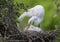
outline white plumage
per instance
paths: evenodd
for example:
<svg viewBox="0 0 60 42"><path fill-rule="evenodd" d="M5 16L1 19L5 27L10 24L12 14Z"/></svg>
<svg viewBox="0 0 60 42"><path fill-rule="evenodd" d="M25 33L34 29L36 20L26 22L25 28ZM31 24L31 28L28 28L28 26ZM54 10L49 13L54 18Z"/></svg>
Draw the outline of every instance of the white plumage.
<svg viewBox="0 0 60 42"><path fill-rule="evenodd" d="M27 26L24 30L25 31L34 31L41 32L43 30L41 28L33 26L34 25L30 25L30 26L27 30Z"/></svg>
<svg viewBox="0 0 60 42"><path fill-rule="evenodd" d="M27 30L27 26L24 30L25 31L34 31L41 32L43 30L41 28L33 26L34 25L30 25L30 26Z"/></svg>
<svg viewBox="0 0 60 42"><path fill-rule="evenodd" d="M33 23L37 25L41 23L43 19L44 18L40 18L36 16L33 16L29 19L28 24L33 24Z"/></svg>
<svg viewBox="0 0 60 42"><path fill-rule="evenodd" d="M36 6L30 9L28 9L28 11L23 13L18 19L22 19L26 16L29 16L30 18L28 22L28 24L32 24L27 28L29 29L25 28L25 30L32 31L38 31L36 32L42 31L42 29L37 27L32 26L33 23L38 25L43 21L44 13L44 7L41 5L36 5Z"/></svg>
<svg viewBox="0 0 60 42"><path fill-rule="evenodd" d="M40 18L43 18L44 14L44 7L41 5L36 5L36 6L30 9L28 9L28 11L23 13L18 19L22 19L26 16L36 16Z"/></svg>

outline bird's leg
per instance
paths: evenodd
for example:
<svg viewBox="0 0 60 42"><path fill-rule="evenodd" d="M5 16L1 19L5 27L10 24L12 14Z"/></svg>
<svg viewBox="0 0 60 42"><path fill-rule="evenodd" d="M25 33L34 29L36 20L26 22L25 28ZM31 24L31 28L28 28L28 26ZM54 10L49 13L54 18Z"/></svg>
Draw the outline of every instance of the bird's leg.
<svg viewBox="0 0 60 42"><path fill-rule="evenodd" d="M30 24L27 24L26 30L27 32L30 26Z"/></svg>

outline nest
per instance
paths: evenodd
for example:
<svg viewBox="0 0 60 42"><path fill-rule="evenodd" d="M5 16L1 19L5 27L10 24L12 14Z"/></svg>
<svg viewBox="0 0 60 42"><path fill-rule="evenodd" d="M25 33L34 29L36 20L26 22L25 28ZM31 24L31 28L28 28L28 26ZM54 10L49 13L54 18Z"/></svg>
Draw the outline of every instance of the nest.
<svg viewBox="0 0 60 42"><path fill-rule="evenodd" d="M4 42L53 42L55 40L57 34L56 33L57 31L60 31L60 30L47 31L49 32L41 31L41 32L36 32L36 31L24 31L24 32L21 32L21 31L20 32L17 32L17 30L15 28L13 30L10 27L9 30L7 31L7 34L8 36L5 38ZM4 28L2 25L0 26L0 31L4 39L4 34L5 32L4 31L6 30ZM11 31L13 32L10 34ZM11 29L11 30L10 29ZM16 32L17 32L17 33Z"/></svg>
<svg viewBox="0 0 60 42"><path fill-rule="evenodd" d="M55 40L56 36L56 34L51 32L40 32L32 31L29 31L25 32L21 32L21 34L19 35L15 35L14 37L14 35L9 37L6 41L5 39L5 42L53 42Z"/></svg>

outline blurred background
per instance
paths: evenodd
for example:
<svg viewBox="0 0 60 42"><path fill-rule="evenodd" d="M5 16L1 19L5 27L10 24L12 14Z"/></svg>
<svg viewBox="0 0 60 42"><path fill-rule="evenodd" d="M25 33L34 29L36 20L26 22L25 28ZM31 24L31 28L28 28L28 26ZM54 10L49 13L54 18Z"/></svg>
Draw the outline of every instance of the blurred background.
<svg viewBox="0 0 60 42"><path fill-rule="evenodd" d="M40 27L45 31L49 31L57 29L60 29L60 0L14 0L13 2L15 6L14 5L15 11L18 17L16 17L16 21L20 15L24 12L33 7L37 5L40 5L44 6L45 10L44 19L42 23L41 22ZM27 25L27 23L30 17L25 17L22 21L18 20L17 23L17 25L20 30L23 30ZM56 42L60 42L60 37L59 37L54 41ZM0 0L1 1L3 0ZM0 1L0 3L1 3L1 2ZM10 1L10 3L11 3L11 2ZM15 20L14 19L14 21L15 21ZM60 34L60 33L59 32L59 34ZM1 40L1 39L0 38L0 40Z"/></svg>

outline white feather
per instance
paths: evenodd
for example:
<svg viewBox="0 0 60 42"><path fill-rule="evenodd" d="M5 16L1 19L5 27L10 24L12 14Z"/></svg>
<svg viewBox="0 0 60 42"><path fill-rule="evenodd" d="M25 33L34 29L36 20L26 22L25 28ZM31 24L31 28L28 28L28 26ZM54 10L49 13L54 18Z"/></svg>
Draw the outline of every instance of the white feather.
<svg viewBox="0 0 60 42"><path fill-rule="evenodd" d="M30 28L29 26L28 30L27 29L26 27L24 30L25 31L35 31L40 32L43 30L41 28L33 26L34 25L30 25Z"/></svg>
<svg viewBox="0 0 60 42"><path fill-rule="evenodd" d="M28 24L33 24L33 23L37 25L41 23L43 20L43 18L40 18L36 16L33 16L29 19Z"/></svg>

